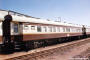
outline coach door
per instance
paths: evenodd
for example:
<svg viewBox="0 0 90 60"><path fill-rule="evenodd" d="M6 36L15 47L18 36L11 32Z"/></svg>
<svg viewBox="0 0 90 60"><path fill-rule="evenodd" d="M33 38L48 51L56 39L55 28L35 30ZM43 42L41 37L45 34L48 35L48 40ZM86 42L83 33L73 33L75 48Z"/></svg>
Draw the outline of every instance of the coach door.
<svg viewBox="0 0 90 60"><path fill-rule="evenodd" d="M22 23L18 22L13 24L13 29L14 41L21 41L22 39L22 31L23 33L22 29L23 31L22 27Z"/></svg>

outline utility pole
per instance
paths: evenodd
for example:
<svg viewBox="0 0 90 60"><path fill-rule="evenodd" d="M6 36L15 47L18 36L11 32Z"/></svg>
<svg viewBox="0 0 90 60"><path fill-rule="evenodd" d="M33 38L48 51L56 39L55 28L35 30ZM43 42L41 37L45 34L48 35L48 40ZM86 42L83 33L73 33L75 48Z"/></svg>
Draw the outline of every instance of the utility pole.
<svg viewBox="0 0 90 60"><path fill-rule="evenodd" d="M57 20L61 22L61 17L57 17L59 19Z"/></svg>

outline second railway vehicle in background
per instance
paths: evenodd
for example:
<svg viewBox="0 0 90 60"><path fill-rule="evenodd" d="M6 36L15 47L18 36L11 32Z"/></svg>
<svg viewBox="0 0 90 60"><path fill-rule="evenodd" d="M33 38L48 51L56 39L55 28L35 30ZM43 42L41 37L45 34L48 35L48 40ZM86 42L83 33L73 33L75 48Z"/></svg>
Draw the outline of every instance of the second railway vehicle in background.
<svg viewBox="0 0 90 60"><path fill-rule="evenodd" d="M4 52L15 51L28 50L32 49L46 46L56 44L63 42L66 42L80 39L85 38L90 36L90 27L88 26L76 24L66 23L60 22L50 21L38 18L33 17L26 15L11 11L1 10L0 11L0 44L1 42L0 47L0 51Z"/></svg>

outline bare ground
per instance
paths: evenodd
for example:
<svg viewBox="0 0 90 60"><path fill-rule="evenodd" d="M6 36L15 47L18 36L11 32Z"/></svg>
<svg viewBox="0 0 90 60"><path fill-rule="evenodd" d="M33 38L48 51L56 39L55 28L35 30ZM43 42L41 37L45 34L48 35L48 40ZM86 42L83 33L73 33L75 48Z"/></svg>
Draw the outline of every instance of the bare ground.
<svg viewBox="0 0 90 60"><path fill-rule="evenodd" d="M54 53L50 56L46 56L48 57L37 59L40 60L90 60L90 43L83 45L77 47L64 52L58 52L58 51Z"/></svg>

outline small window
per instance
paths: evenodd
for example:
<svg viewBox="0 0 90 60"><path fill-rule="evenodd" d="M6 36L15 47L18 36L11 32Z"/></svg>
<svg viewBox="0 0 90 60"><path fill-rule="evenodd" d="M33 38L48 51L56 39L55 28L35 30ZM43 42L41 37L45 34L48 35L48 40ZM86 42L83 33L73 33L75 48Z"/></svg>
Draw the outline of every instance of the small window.
<svg viewBox="0 0 90 60"><path fill-rule="evenodd" d="M31 30L35 30L35 26L31 26Z"/></svg>
<svg viewBox="0 0 90 60"><path fill-rule="evenodd" d="M52 32L52 27L51 26L47 27L49 28L49 32Z"/></svg>
<svg viewBox="0 0 90 60"><path fill-rule="evenodd" d="M66 28L66 32L70 32L70 28Z"/></svg>
<svg viewBox="0 0 90 60"><path fill-rule="evenodd" d="M18 33L18 24L14 24L14 32L17 33Z"/></svg>
<svg viewBox="0 0 90 60"><path fill-rule="evenodd" d="M37 32L41 32L41 26L37 26Z"/></svg>
<svg viewBox="0 0 90 60"><path fill-rule="evenodd" d="M53 27L53 32L56 32L56 27Z"/></svg>
<svg viewBox="0 0 90 60"><path fill-rule="evenodd" d="M44 32L47 32L47 27L45 25L43 28Z"/></svg>
<svg viewBox="0 0 90 60"><path fill-rule="evenodd" d="M77 32L80 32L80 29L77 29Z"/></svg>
<svg viewBox="0 0 90 60"><path fill-rule="evenodd" d="M60 27L57 27L57 31L60 32Z"/></svg>
<svg viewBox="0 0 90 60"><path fill-rule="evenodd" d="M63 32L65 32L65 28L63 26Z"/></svg>
<svg viewBox="0 0 90 60"><path fill-rule="evenodd" d="M27 30L29 29L28 25L24 25L24 29Z"/></svg>

